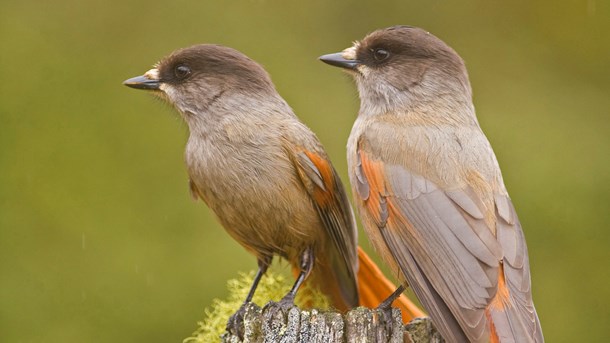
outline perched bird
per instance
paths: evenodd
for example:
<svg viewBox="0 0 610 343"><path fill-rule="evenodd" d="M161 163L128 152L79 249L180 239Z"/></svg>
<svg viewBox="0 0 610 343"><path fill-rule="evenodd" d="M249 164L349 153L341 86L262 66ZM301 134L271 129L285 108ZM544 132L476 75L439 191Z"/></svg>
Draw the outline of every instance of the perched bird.
<svg viewBox="0 0 610 343"><path fill-rule="evenodd" d="M361 303L371 303L387 296L389 287L381 288L386 293L375 296L367 293L378 293L383 276L361 251L360 256L367 265L361 283L369 298L360 301L357 282L358 268L357 232L353 213L340 179L317 137L295 115L290 107L277 92L267 72L258 64L240 52L224 46L205 44L177 50L143 75L129 79L123 83L132 88L150 90L174 106L188 125L190 133L186 147L185 157L193 196L204 201L215 214L222 225L232 237L257 258L259 268L245 303L251 300L257 285L276 254L289 261L299 275L291 291L279 302L283 309L292 306L297 291L305 279L310 279L314 285L328 295L336 308L344 310L354 307ZM239 333L243 306L230 320L228 328Z"/></svg>
<svg viewBox="0 0 610 343"><path fill-rule="evenodd" d="M343 52L321 56L323 62L346 69L355 78L361 101L360 110L348 141L349 174L355 200L368 236L385 262L411 286L443 337L449 342L543 342L543 337L538 317L532 300L529 261L523 231L505 187L496 157L476 118L468 76L463 61L455 51L438 38L418 27L396 26L373 32Z"/></svg>

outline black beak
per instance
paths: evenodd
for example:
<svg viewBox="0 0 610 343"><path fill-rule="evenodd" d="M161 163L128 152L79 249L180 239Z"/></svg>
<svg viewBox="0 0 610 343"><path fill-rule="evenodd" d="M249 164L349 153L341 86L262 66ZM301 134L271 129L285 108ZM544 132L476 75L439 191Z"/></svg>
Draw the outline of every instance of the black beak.
<svg viewBox="0 0 610 343"><path fill-rule="evenodd" d="M344 58L342 53L332 53L334 54L329 54L319 57L319 61L320 60L330 65L343 68L350 69L356 69L361 62L357 60L349 60Z"/></svg>
<svg viewBox="0 0 610 343"><path fill-rule="evenodd" d="M129 87L137 89L150 90L158 90L160 85L159 80L150 79L145 76L138 76L129 79L123 82L123 84Z"/></svg>

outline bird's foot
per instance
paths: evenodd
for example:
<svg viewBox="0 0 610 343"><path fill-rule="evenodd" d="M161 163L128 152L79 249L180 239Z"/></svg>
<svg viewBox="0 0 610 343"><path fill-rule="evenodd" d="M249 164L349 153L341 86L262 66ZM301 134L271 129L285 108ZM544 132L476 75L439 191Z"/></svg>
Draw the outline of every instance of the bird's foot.
<svg viewBox="0 0 610 343"><path fill-rule="evenodd" d="M241 341L244 337L244 319L248 302L244 302L240 307L229 319L226 326L226 331L233 335L238 336Z"/></svg>
<svg viewBox="0 0 610 343"><path fill-rule="evenodd" d="M386 331L389 335L393 330L394 319L392 314L393 310L392 305L395 300L401 295L404 290L404 286L401 285L389 296L382 302L377 306L376 310L381 313Z"/></svg>
<svg viewBox="0 0 610 343"><path fill-rule="evenodd" d="M264 308L263 311L268 313L269 318L274 318L279 311L285 316L295 306L294 301L294 296L290 293L277 302L270 301Z"/></svg>

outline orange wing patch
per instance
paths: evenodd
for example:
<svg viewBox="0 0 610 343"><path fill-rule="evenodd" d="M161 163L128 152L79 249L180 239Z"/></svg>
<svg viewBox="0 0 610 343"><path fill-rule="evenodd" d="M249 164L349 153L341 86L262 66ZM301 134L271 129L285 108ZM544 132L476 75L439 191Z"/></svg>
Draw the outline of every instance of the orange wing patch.
<svg viewBox="0 0 610 343"><path fill-rule="evenodd" d="M508 288L506 284L503 267L504 266L500 265L498 275L498 284L496 294L489 304L485 310L485 314L488 320L490 328L490 343L499 343L500 341L493 319L491 317L491 310L498 311L504 311L508 305L510 307L510 296Z"/></svg>
<svg viewBox="0 0 610 343"><path fill-rule="evenodd" d="M499 310L503 310L505 307L510 305L510 297L509 290L506 284L503 267L501 264L498 271L498 283L497 290L496 294L488 306L489 309Z"/></svg>
<svg viewBox="0 0 610 343"><path fill-rule="evenodd" d="M368 182L370 191L369 196L364 202L368 211L373 217L379 227L386 227L390 229L400 227L404 227L415 234L413 226L398 207L392 197L391 192L386 185L384 171L384 164L380 161L373 161L367 158L365 154L361 151L360 153L363 175Z"/></svg>
<svg viewBox="0 0 610 343"><path fill-rule="evenodd" d="M497 333L496 329L493 323L493 321L489 312L487 310L485 313L487 320L490 324L490 343L500 343L499 337Z"/></svg>
<svg viewBox="0 0 610 343"><path fill-rule="evenodd" d="M322 181L323 187L315 187L312 194L315 201L320 205L327 205L333 201L333 197L334 179L332 166L330 164L326 159L315 153L310 151L302 151L311 161L314 165L317 170Z"/></svg>
<svg viewBox="0 0 610 343"><path fill-rule="evenodd" d="M366 207L375 220L378 226L384 226L387 219L387 203L385 197L387 193L383 173L383 166L382 162L369 160L366 155L361 151L359 151L363 175L368 183L370 191L368 198L364 202Z"/></svg>

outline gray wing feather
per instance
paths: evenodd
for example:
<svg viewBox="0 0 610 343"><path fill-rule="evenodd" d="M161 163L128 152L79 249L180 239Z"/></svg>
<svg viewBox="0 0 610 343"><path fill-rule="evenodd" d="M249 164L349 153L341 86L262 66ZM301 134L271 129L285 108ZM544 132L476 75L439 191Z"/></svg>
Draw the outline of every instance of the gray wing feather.
<svg viewBox="0 0 610 343"><path fill-rule="evenodd" d="M370 188L362 169L362 163L359 157L358 159L355 171L356 178L356 182L355 187L357 192L361 199L366 200L369 198Z"/></svg>
<svg viewBox="0 0 610 343"><path fill-rule="evenodd" d="M397 205L400 213L407 221L402 225L411 226L412 230L393 230L389 227L380 228L385 241L405 274L407 280L433 317L438 328L449 341L463 341L465 336L474 343L488 340L489 325L484 311L496 293L500 261L506 261L504 269L509 290L517 303L505 311L493 311L491 315L499 337L518 337L517 342L532 342L532 332L537 342L542 342L542 335L531 297L527 252L522 231L509 198L501 195L495 196L498 218L497 237L495 237L483 219L483 205L471 189L444 191L428 180L411 173L402 166L385 165L385 174L389 189L384 196ZM524 317L528 323L522 323Z"/></svg>
<svg viewBox="0 0 610 343"><path fill-rule="evenodd" d="M387 230L381 229L383 239L394 254L400 268L404 271L405 277L409 285L417 295L419 300L430 313L434 321L436 328L442 333L444 338L449 342L466 342L467 339L460 327L459 323L455 319L450 310L431 284L413 257L410 251L403 248L403 241L395 236Z"/></svg>
<svg viewBox="0 0 610 343"><path fill-rule="evenodd" d="M496 205L500 213L498 202L506 207L506 220L504 215L498 215L505 220L498 220L497 225L498 238L505 252L504 269L507 286L516 306L508 309L506 315L510 324L508 327L502 327L495 323L498 334L510 330L517 342L544 342L539 319L536 312L531 293L531 281L528 252L523 231L509 196L496 196ZM499 316L492 312L492 316Z"/></svg>

